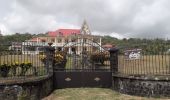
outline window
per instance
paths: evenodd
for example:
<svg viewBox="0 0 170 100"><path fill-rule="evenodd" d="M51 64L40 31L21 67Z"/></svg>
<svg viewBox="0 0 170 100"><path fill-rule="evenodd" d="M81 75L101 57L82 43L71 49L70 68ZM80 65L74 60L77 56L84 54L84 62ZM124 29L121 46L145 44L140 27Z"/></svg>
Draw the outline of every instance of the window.
<svg viewBox="0 0 170 100"><path fill-rule="evenodd" d="M85 47L83 47L83 51L87 51L87 48Z"/></svg>
<svg viewBox="0 0 170 100"><path fill-rule="evenodd" d="M99 43L100 41L100 39L98 38L93 38L93 41Z"/></svg>
<svg viewBox="0 0 170 100"><path fill-rule="evenodd" d="M92 48L93 52L96 52L98 50L96 49L98 48L94 47Z"/></svg>
<svg viewBox="0 0 170 100"><path fill-rule="evenodd" d="M76 48L74 47L72 47L71 50L72 52L76 52Z"/></svg>
<svg viewBox="0 0 170 100"><path fill-rule="evenodd" d="M85 42L86 44L87 40L86 37L85 39L84 37L83 42Z"/></svg>
<svg viewBox="0 0 170 100"><path fill-rule="evenodd" d="M72 38L71 41L72 42L76 42L76 39Z"/></svg>
<svg viewBox="0 0 170 100"><path fill-rule="evenodd" d="M76 36L78 34L74 33L71 33L71 34Z"/></svg>
<svg viewBox="0 0 170 100"><path fill-rule="evenodd" d="M51 39L51 42L55 42L55 39Z"/></svg>
<svg viewBox="0 0 170 100"><path fill-rule="evenodd" d="M62 39L58 39L58 43L61 43L62 41Z"/></svg>
<svg viewBox="0 0 170 100"><path fill-rule="evenodd" d="M59 32L59 36L63 36L63 33L61 32Z"/></svg>
<svg viewBox="0 0 170 100"><path fill-rule="evenodd" d="M65 43L68 43L68 39L65 39Z"/></svg>
<svg viewBox="0 0 170 100"><path fill-rule="evenodd" d="M46 42L46 40L42 39L41 42Z"/></svg>

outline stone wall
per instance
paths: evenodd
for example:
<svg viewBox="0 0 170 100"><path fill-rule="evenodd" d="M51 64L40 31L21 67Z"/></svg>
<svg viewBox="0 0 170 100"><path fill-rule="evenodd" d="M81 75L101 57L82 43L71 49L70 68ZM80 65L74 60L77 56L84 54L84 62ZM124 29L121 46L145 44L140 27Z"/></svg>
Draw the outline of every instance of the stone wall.
<svg viewBox="0 0 170 100"><path fill-rule="evenodd" d="M9 82L5 84L1 83L0 86L0 98L4 100L39 100L44 97L51 93L53 90L53 77L51 74L50 76L46 76L39 78L34 79L27 81L28 80L23 81L25 80L18 80L18 82Z"/></svg>
<svg viewBox="0 0 170 100"><path fill-rule="evenodd" d="M117 75L115 76L113 76L113 89L121 93L125 93L125 94L141 96L154 97L170 97L170 77L166 76L160 76L162 77L157 76L153 77L154 76L150 77L144 77L146 76L142 77L128 77Z"/></svg>

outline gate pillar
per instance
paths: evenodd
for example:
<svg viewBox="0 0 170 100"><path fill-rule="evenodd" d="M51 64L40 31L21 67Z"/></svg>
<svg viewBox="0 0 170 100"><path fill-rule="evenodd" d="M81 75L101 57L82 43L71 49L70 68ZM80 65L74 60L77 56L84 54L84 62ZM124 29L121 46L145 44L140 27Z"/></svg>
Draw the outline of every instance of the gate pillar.
<svg viewBox="0 0 170 100"><path fill-rule="evenodd" d="M111 70L113 73L114 74L118 73L118 51L120 51L116 48L112 48L109 50L110 54L110 64Z"/></svg>
<svg viewBox="0 0 170 100"><path fill-rule="evenodd" d="M55 51L54 47L49 46L48 45L45 49L46 60L45 65L47 69L47 71L49 74L53 74L53 63Z"/></svg>

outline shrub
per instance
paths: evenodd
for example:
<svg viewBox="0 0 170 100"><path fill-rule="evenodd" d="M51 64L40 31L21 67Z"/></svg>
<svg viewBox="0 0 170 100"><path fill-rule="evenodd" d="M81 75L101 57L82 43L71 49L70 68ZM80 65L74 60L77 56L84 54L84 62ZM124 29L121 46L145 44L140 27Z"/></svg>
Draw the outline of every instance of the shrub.
<svg viewBox="0 0 170 100"><path fill-rule="evenodd" d="M17 62L13 63L15 64L11 64L11 69L13 77L14 76L16 76L16 70L19 66L19 63Z"/></svg>
<svg viewBox="0 0 170 100"><path fill-rule="evenodd" d="M4 64L0 65L0 73L2 77L7 77L11 66L10 66L7 64Z"/></svg>
<svg viewBox="0 0 170 100"><path fill-rule="evenodd" d="M104 62L105 61L109 60L109 54L106 52L96 52L98 53L94 53L90 55L90 59L92 62L96 62L97 63L98 62L102 64L103 66Z"/></svg>
<svg viewBox="0 0 170 100"><path fill-rule="evenodd" d="M17 75L17 68L20 67L21 68L21 72L19 73L18 74L22 76L24 76L28 70L29 69L34 66L32 66L32 63L28 62L20 63L20 64L17 62L11 64L10 65L5 63L1 65L0 66L0 75L3 77L7 77L11 69L11 72L14 77L15 76Z"/></svg>
<svg viewBox="0 0 170 100"><path fill-rule="evenodd" d="M66 58L66 53L62 51L57 51L56 53L55 51L54 59L54 63L57 64L62 63ZM46 55L45 56L42 52L39 56L40 60L44 63L45 63L47 58Z"/></svg>
<svg viewBox="0 0 170 100"><path fill-rule="evenodd" d="M66 53L61 51L57 51L56 53L55 51L54 62L56 64L58 64L63 62L66 58Z"/></svg>
<svg viewBox="0 0 170 100"><path fill-rule="evenodd" d="M21 63L20 65L21 71L20 75L23 76L25 75L28 69L32 67L32 63L28 62L24 62L26 63Z"/></svg>

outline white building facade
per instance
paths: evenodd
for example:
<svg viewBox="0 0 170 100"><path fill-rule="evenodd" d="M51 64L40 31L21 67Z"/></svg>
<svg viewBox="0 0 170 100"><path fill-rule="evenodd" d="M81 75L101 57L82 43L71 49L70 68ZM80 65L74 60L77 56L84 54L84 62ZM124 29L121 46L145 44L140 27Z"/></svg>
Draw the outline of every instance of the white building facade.
<svg viewBox="0 0 170 100"><path fill-rule="evenodd" d="M95 52L96 47L97 48L102 49L101 46L102 43L101 36L92 35L90 30L86 22L84 22L81 28L82 29L60 29L55 31L49 32L48 31L48 35L44 37L39 37L33 38L22 43L23 46L22 50L23 54L39 54L40 51L43 46L48 46L48 43L52 43L52 46L55 47L56 50L65 50L69 53L77 52L76 53L76 54L80 54L83 50L90 51L92 51L91 50Z"/></svg>

